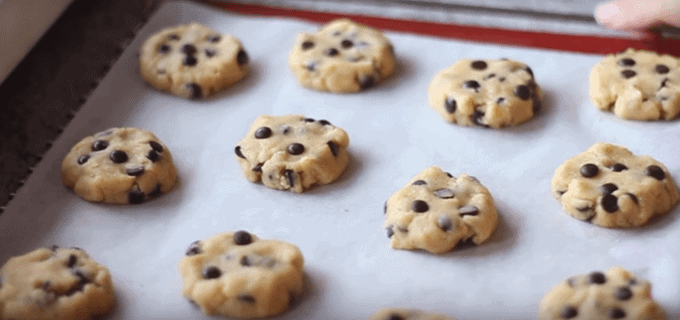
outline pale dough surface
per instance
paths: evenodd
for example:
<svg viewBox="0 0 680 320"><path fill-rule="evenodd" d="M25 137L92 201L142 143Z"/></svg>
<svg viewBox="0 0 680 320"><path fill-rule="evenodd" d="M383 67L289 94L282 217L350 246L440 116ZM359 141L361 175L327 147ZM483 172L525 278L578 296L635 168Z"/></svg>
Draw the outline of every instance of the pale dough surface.
<svg viewBox="0 0 680 320"><path fill-rule="evenodd" d="M322 185L331 183L337 179L347 166L349 161L347 150L349 143L349 137L344 130L333 125L325 120L317 120L298 115L273 116L267 115L262 115L255 120L245 138L241 140L235 149L236 157L247 179L252 182L262 182L265 186L276 189L289 190L300 193L315 185Z"/></svg>
<svg viewBox="0 0 680 320"><path fill-rule="evenodd" d="M455 318L442 315L428 313L428 312L417 310L402 308L383 308L368 318L367 320L456 320Z"/></svg>
<svg viewBox="0 0 680 320"><path fill-rule="evenodd" d="M107 268L91 259L83 250L76 248L61 248L54 246L50 249L44 248L37 249L20 256L10 258L0 269L0 319L33 320L89 320L94 316L103 315L111 311L115 303L114 289L112 283L110 274Z"/></svg>
<svg viewBox="0 0 680 320"><path fill-rule="evenodd" d="M295 245L275 240L263 240L252 234L242 231L218 234L206 240L194 242L190 245L180 263L180 268L183 281L183 295L198 306L204 314L240 318L262 318L277 315L286 311L293 302L301 297L303 292L303 255Z"/></svg>
<svg viewBox="0 0 680 320"><path fill-rule="evenodd" d="M317 90L338 93L348 93L357 92L377 84L394 73L395 67L395 58L393 45L381 31L359 24L347 19L339 19L330 22L319 30L315 34L303 33L298 34L289 57L289 66L302 86Z"/></svg>
<svg viewBox="0 0 680 320"><path fill-rule="evenodd" d="M160 31L146 40L141 49L139 59L141 76L148 83L160 90L171 93L180 97L197 99L209 97L237 82L243 78L249 71L248 64L249 58L240 41L231 35L220 33L206 26L195 23L167 28Z"/></svg>
<svg viewBox="0 0 680 320"><path fill-rule="evenodd" d="M480 244L489 238L497 228L498 218L492 196L487 189L478 182L476 178L463 174L457 178L435 166L423 170L411 179L406 186L391 196L385 204L385 226L392 248L398 249L420 249L439 254L449 251L455 247L461 242L471 241L475 244Z"/></svg>
<svg viewBox="0 0 680 320"><path fill-rule="evenodd" d="M498 128L520 124L530 119L541 109L543 93L534 78L533 71L524 63L508 59L492 60L480 60L462 59L435 75L429 86L428 94L430 107L438 112L445 121L465 126L471 126L475 125L485 127Z"/></svg>
<svg viewBox="0 0 680 320"><path fill-rule="evenodd" d="M622 118L636 120L671 120L676 118L680 112L680 59L669 55L661 55L650 51L629 49L621 53L608 55L600 62L593 67L590 74L590 98L594 105L601 110L610 111Z"/></svg>
<svg viewBox="0 0 680 320"><path fill-rule="evenodd" d="M664 312L658 304L651 299L651 284L647 281L636 276L630 272L620 267L612 267L603 273L596 271L589 274L570 277L553 288L545 295L539 306L538 319L543 320L582 319L618 319L641 320L662 320L666 319Z"/></svg>
<svg viewBox="0 0 680 320"><path fill-rule="evenodd" d="M177 172L170 151L154 134L146 130L135 128L112 128L83 139L74 146L62 161L61 170L61 176L64 183L67 187L72 189L81 197L89 201L116 204L137 204L167 192L175 185L177 178Z"/></svg>
<svg viewBox="0 0 680 320"><path fill-rule="evenodd" d="M552 194L562 205L563 209L572 216L580 220L588 221L603 227L634 227L644 225L652 216L666 214L678 203L679 197L677 189L668 170L663 164L648 156L637 156L624 147L605 143L596 143L586 151L566 161L556 170L552 180Z"/></svg>

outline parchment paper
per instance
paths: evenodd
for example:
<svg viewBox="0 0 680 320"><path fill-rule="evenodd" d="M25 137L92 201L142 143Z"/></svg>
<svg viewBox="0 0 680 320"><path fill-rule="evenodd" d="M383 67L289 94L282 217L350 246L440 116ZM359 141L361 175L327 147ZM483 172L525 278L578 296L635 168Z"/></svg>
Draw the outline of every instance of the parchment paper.
<svg viewBox="0 0 680 320"><path fill-rule="evenodd" d="M629 230L606 229L579 221L566 214L549 192L553 171L565 160L601 141L624 145L637 154L647 154L666 164L674 178L680 179L679 122L633 122L597 110L588 99L588 75L599 56L490 45L387 32L397 51L398 65L396 76L363 93L338 95L302 89L288 68L287 60L296 32L317 30L317 25L293 20L235 15L194 4L177 2L164 5L146 25L53 146L0 217L0 261L46 245L80 246L112 272L119 304L110 319L208 319L182 297L178 263L189 243L225 231L245 229L263 238L275 238L298 245L306 258L307 295L294 309L277 319L364 319L383 306L420 308L464 319L534 319L540 299L553 286L570 276L620 265L653 282L652 293L672 319L680 317L680 225L678 208L641 228ZM420 170L435 164L455 175L466 173L476 176L492 193L501 218L499 227L486 244L441 255L390 249L383 225L383 202ZM64 187L60 179L60 162L77 140L99 131L124 125L150 129L171 149L179 172L179 183L171 193L141 205L105 205L86 202ZM337 182L300 194L272 189L246 181L235 158L234 147L244 136L251 122L261 114L283 115L292 113L329 121L350 133L351 165ZM520 126L499 130L462 127L446 123L427 104L427 87L434 74L461 58L495 59L504 57L529 63L546 95L540 116ZM144 39L163 28L195 20L241 39L251 59L251 73L240 83L208 101L188 101L155 90L143 82L138 73L137 52Z"/></svg>

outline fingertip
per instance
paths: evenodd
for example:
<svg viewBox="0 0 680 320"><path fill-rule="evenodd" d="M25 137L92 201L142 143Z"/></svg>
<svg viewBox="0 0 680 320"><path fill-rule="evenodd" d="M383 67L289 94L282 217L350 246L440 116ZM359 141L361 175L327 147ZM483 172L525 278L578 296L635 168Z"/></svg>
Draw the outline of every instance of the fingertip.
<svg viewBox="0 0 680 320"><path fill-rule="evenodd" d="M614 1L606 2L601 4L596 8L594 16L597 22L598 23L605 26L610 26L614 24L621 13L621 9L619 5Z"/></svg>

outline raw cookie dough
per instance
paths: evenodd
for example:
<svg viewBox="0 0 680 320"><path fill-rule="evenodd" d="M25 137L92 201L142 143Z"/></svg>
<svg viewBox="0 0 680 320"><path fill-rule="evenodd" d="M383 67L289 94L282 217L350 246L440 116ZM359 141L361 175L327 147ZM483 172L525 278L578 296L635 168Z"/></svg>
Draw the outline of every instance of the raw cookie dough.
<svg viewBox="0 0 680 320"><path fill-rule="evenodd" d="M543 299L539 306L538 319L543 320L580 319L617 319L640 320L662 320L666 318L662 309L651 298L651 286L648 281L636 277L631 273L620 267L614 267L604 272L594 271L587 275L574 276L554 287Z"/></svg>
<svg viewBox="0 0 680 320"><path fill-rule="evenodd" d="M54 246L49 249L45 248L38 249L17 257L10 258L0 270L0 319L31 320L89 320L93 317L103 315L111 311L115 303L114 289L108 269L94 261L82 250L78 248L61 248Z"/></svg>
<svg viewBox="0 0 680 320"><path fill-rule="evenodd" d="M289 65L302 86L322 91L328 91L336 93L346 93L357 92L375 85L379 82L393 74L395 67L394 48L388 39L379 31L346 19L339 19L328 23L315 34L299 33L289 57Z"/></svg>
<svg viewBox="0 0 680 320"><path fill-rule="evenodd" d="M636 120L671 120L677 117L680 112L680 59L667 55L660 55L654 52L641 50L628 49L622 53L609 55L592 68L590 76L590 94L591 100L596 107L605 111L612 111L621 118Z"/></svg>
<svg viewBox="0 0 680 320"><path fill-rule="evenodd" d="M143 79L157 89L168 92L180 97L196 99L205 98L214 94L240 80L248 73L248 66L249 58L240 41L231 35L220 33L203 25L194 22L190 24L167 28L150 37L142 46L139 58L141 75Z"/></svg>
<svg viewBox="0 0 680 320"><path fill-rule="evenodd" d="M633 227L643 225L653 216L667 213L678 203L679 197L676 187L666 167L649 156L635 156L627 148L605 143L597 143L584 152L566 161L556 170L552 180L552 195L561 203L564 210L577 219L588 221L603 227Z"/></svg>
<svg viewBox="0 0 680 320"><path fill-rule="evenodd" d="M498 128L520 124L530 119L540 110L543 94L540 88L535 82L533 72L528 66L523 63L507 59L495 60L477 60L463 59L438 73L431 81L428 92L430 106L440 114L446 121L465 126L475 125L485 127Z"/></svg>
<svg viewBox="0 0 680 320"><path fill-rule="evenodd" d="M206 240L193 242L188 248L180 264L183 281L183 295L198 306L204 314L240 318L263 318L280 314L287 310L290 304L300 297L303 291L303 257L299 249L291 244L275 240L261 240L256 236L245 231L238 231L219 234Z"/></svg>
<svg viewBox="0 0 680 320"><path fill-rule="evenodd" d="M245 138L235 148L236 157L247 179L252 182L262 181L263 184L271 188L284 190L288 189L300 193L314 185L324 185L335 181L346 168L349 160L347 149L349 142L349 137L343 129L334 126L325 120L316 120L298 115L273 116L263 115L256 119Z"/></svg>
<svg viewBox="0 0 680 320"><path fill-rule="evenodd" d="M488 239L497 227L498 221L496 209L491 195L487 189L479 183L476 178L464 174L456 178L434 166L424 170L411 179L407 185L389 198L385 204L386 220L384 224L392 247L396 249L420 249L439 254L449 251L455 247L461 242L471 241L475 244L479 244Z"/></svg>
<svg viewBox="0 0 680 320"><path fill-rule="evenodd" d="M73 190L80 196L89 201L116 204L137 204L154 197L167 192L175 185L177 178L177 173L169 150L154 134L146 130L135 128L113 128L85 138L76 144L64 158L61 168L61 176L65 185Z"/></svg>
<svg viewBox="0 0 680 320"><path fill-rule="evenodd" d="M383 308L376 313L371 316L366 320L456 320L455 318L443 316L443 315L430 314L422 311L400 308L401 309L387 308Z"/></svg>

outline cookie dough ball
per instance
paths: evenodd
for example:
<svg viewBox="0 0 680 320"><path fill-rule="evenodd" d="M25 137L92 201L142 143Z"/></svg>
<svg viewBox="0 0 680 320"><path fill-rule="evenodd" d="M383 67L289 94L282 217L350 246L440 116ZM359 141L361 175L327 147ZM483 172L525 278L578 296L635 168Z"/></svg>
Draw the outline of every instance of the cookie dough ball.
<svg viewBox="0 0 680 320"><path fill-rule="evenodd" d="M592 68L590 76L590 94L591 100L596 107L605 111L611 111L621 118L636 120L671 120L676 118L680 112L680 59L667 55L660 55L654 52L639 50L629 49L622 53L609 55Z"/></svg>
<svg viewBox="0 0 680 320"><path fill-rule="evenodd" d="M289 64L293 72L302 86L321 91L329 91L335 93L348 93L357 92L373 86L393 74L395 67L394 48L388 39L379 31L346 19L338 19L327 24L315 34L299 33L289 56Z"/></svg>
<svg viewBox="0 0 680 320"><path fill-rule="evenodd" d="M366 320L457 320L454 318L441 315L432 314L418 310L405 309L383 308L373 315Z"/></svg>
<svg viewBox="0 0 680 320"><path fill-rule="evenodd" d="M586 319L618 319L641 320L666 320L663 309L651 299L651 286L649 282L634 275L621 267L612 267L604 273L596 271L586 275L574 276L556 286L544 297L539 306L538 319L543 320Z"/></svg>
<svg viewBox="0 0 680 320"><path fill-rule="evenodd" d="M303 291L303 257L299 249L291 244L275 240L263 240L245 231L220 233L206 240L193 242L188 248L185 257L179 262L183 281L183 295L198 306L204 314L238 318L262 318L274 316L285 312L293 301L301 296Z"/></svg>
<svg viewBox="0 0 680 320"><path fill-rule="evenodd" d="M496 229L498 222L497 212L491 194L476 178L464 174L457 178L435 166L423 170L410 180L407 185L389 198L385 204L385 226L392 248L398 249L422 249L433 253L440 254L451 250L462 242L472 242L477 245L488 239Z"/></svg>
<svg viewBox="0 0 680 320"><path fill-rule="evenodd" d="M337 179L347 166L349 161L347 150L349 138L346 132L325 120L316 120L299 115L272 116L262 115L253 123L247 135L235 148L236 157L247 179L252 182L261 182L267 187L283 190L289 190L300 193L315 185L322 185L331 183Z"/></svg>
<svg viewBox="0 0 680 320"><path fill-rule="evenodd" d="M523 63L507 59L495 60L477 60L463 59L438 73L431 81L428 92L430 106L442 116L445 121L465 126L477 126L498 128L520 124L530 119L540 110L543 94L540 87L536 84L532 69Z"/></svg>
<svg viewBox="0 0 680 320"><path fill-rule="evenodd" d="M196 22L186 25L180 25L162 30L145 41L141 49L139 59L141 76L148 83L159 90L171 93L179 97L197 99L208 97L226 88L242 79L248 72L249 57L239 40L229 34L222 34Z"/></svg>
<svg viewBox="0 0 680 320"><path fill-rule="evenodd" d="M666 214L678 203L679 194L667 168L661 163L648 156L636 156L625 147L604 143L597 143L584 152L568 160L557 169L552 180L552 195L561 203L564 210L577 219L587 221L603 227L634 227L644 225L652 216Z"/></svg>
<svg viewBox="0 0 680 320"><path fill-rule="evenodd" d="M17 257L10 258L0 270L0 319L29 320L89 320L93 317L110 313L115 303L114 291L110 274L107 268L91 259L84 251L78 248L61 248L54 246L50 249L44 248L38 249Z"/></svg>
<svg viewBox="0 0 680 320"><path fill-rule="evenodd" d="M89 201L116 204L139 204L146 200L167 192L175 185L177 178L177 172L169 150L154 134L146 130L135 128L113 128L85 138L76 144L66 156L62 162L61 173L62 180L67 187L72 189L82 198Z"/></svg>

